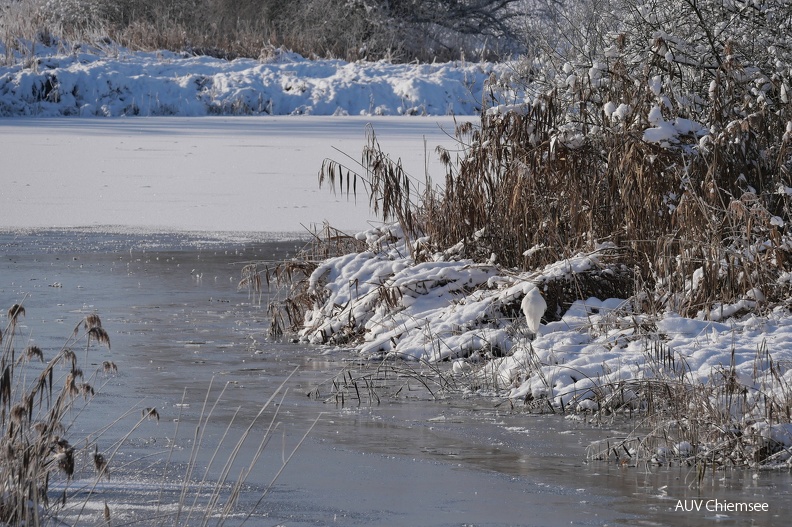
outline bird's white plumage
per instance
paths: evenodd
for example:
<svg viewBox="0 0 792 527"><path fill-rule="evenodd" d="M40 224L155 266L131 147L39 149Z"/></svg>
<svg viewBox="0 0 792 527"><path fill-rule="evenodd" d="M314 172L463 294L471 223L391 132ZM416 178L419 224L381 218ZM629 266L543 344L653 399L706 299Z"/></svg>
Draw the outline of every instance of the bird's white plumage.
<svg viewBox="0 0 792 527"><path fill-rule="evenodd" d="M521 304L521 308L525 316L528 328L533 333L538 334L540 326L540 320L547 308L546 302L537 287L531 287L526 293Z"/></svg>

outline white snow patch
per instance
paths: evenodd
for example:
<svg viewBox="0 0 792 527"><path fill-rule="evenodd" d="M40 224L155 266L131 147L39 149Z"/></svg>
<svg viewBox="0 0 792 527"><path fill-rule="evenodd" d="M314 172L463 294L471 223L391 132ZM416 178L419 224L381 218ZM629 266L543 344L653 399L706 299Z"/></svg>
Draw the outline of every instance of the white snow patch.
<svg viewBox="0 0 792 527"><path fill-rule="evenodd" d="M85 53L43 55L23 63L0 67L0 116L138 116L171 115L194 116L221 114L324 115L473 115L480 109L484 86L490 76L509 73L510 64L456 62L432 64L395 64L388 62L348 62L340 60L310 60L293 53L283 53L274 62L245 59L228 60L161 51L149 53L122 50L116 55Z"/></svg>

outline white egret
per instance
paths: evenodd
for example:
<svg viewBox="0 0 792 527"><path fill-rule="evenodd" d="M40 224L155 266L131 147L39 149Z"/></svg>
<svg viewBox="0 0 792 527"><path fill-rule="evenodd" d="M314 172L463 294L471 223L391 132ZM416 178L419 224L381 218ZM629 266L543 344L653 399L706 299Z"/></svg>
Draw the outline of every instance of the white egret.
<svg viewBox="0 0 792 527"><path fill-rule="evenodd" d="M539 335L540 321L547 308L546 301L537 287L531 287L527 292L521 303L521 308L525 316L528 328L535 335Z"/></svg>

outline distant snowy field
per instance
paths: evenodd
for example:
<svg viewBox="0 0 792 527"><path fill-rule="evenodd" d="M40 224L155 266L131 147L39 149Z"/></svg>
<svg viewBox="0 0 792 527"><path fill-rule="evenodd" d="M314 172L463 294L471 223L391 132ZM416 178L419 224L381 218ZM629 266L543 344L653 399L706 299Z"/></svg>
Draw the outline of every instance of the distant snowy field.
<svg viewBox="0 0 792 527"><path fill-rule="evenodd" d="M509 65L454 63L427 65L310 60L284 51L265 61L186 56L169 52L140 53L118 50L58 54L56 50L39 49L36 57L20 58L16 65L0 67L0 154L5 161L0 179L0 228L63 228L104 227L225 232L299 232L326 221L336 227L356 231L368 228L373 219L364 194L355 201L319 188L317 176L324 159L346 160L353 169L364 147L366 125L371 124L385 151L403 160L410 173L422 180L427 165L437 180L444 177L433 149L440 144L453 149L454 118L473 118L479 108L485 81L493 71L508 71Z"/></svg>

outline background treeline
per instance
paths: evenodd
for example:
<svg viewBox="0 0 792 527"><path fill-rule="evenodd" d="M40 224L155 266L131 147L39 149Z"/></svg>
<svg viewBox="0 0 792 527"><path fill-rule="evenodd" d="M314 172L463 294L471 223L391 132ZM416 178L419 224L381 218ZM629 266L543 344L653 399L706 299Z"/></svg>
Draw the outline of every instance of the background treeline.
<svg viewBox="0 0 792 527"><path fill-rule="evenodd" d="M51 37L82 41L107 37L120 44L137 49L164 49L211 54L231 58L242 56L256 58L271 49L283 47L307 56L378 60L384 58L397 61L467 59L503 59L525 50L527 20L556 2L551 0L391 0L20 0L1 3L0 29L4 40L22 37L33 40Z"/></svg>

